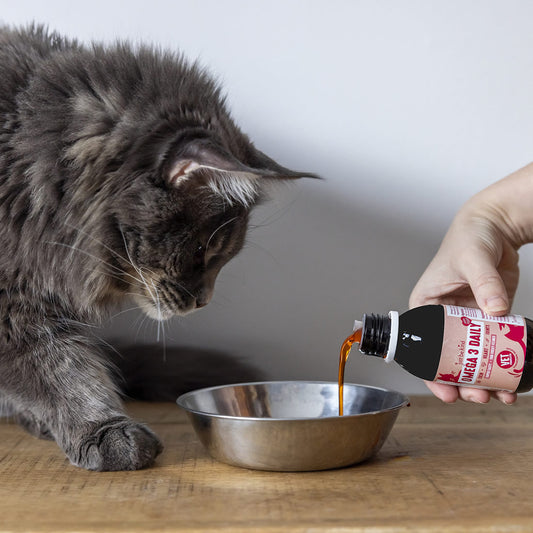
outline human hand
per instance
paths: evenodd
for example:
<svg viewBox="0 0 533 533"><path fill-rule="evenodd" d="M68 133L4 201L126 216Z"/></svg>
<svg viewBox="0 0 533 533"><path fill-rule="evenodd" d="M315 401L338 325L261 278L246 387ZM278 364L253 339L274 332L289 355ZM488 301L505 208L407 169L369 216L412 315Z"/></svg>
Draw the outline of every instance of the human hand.
<svg viewBox="0 0 533 533"><path fill-rule="evenodd" d="M436 255L414 288L410 298L410 307L431 304L448 304L479 308L488 314L499 316L507 314L510 310L519 280L518 247L532 240L533 224L530 205L533 197L533 165L530 166L486 189L471 199L458 213L451 225ZM427 386L437 397L446 402L453 402L459 399L486 404L492 395L504 403L515 403L517 394L500 391L495 392L468 387L460 387L429 382ZM522 192L526 195L524 209L516 198Z"/></svg>

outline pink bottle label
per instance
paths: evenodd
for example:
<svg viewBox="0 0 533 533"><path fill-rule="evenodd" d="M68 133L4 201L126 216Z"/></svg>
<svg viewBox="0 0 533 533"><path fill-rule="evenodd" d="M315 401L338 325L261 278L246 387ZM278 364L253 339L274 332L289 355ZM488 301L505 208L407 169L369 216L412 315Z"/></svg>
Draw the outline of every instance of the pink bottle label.
<svg viewBox="0 0 533 533"><path fill-rule="evenodd" d="M524 367L526 348L527 330L524 318L515 314L502 317L494 317L487 315L480 310L455 306L445 306L444 335L441 357L435 382L497 390L515 391L520 381Z"/></svg>

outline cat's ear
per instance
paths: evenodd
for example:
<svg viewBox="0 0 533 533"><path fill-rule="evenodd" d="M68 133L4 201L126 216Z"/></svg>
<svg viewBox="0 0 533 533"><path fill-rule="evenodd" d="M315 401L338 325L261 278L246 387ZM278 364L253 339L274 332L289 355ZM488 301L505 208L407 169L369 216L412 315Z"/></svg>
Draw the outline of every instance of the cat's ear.
<svg viewBox="0 0 533 533"><path fill-rule="evenodd" d="M287 168L279 164L275 161L259 150L252 146L246 157L247 161L251 168L255 169L255 172L266 178L282 180L289 180L303 178L311 178L322 179L317 174L308 172L295 171Z"/></svg>
<svg viewBox="0 0 533 533"><path fill-rule="evenodd" d="M266 191L265 187L271 182L283 180L290 180L303 177L319 177L313 174L293 171L280 165L248 143L239 150L243 160L238 159L212 140L204 137L191 140L185 144L182 143L166 173L166 182L173 188L179 188L187 183L205 185L231 205L236 202L248 207L256 202ZM205 173L198 182L193 177L194 172L201 169L208 169L214 172Z"/></svg>
<svg viewBox="0 0 533 533"><path fill-rule="evenodd" d="M197 139L187 143L176 155L172 165L168 167L166 179L169 185L176 186L191 175L195 171L203 168L222 172L241 173L255 173L253 169L241 162L236 158L221 147L208 139Z"/></svg>
<svg viewBox="0 0 533 533"><path fill-rule="evenodd" d="M191 141L181 148L166 172L166 182L172 186L177 186L195 171L202 168L235 174L247 174L250 178L295 179L305 177L319 177L311 173L294 171L282 166L252 146L247 151L244 158L246 163L241 161L210 139L203 138Z"/></svg>

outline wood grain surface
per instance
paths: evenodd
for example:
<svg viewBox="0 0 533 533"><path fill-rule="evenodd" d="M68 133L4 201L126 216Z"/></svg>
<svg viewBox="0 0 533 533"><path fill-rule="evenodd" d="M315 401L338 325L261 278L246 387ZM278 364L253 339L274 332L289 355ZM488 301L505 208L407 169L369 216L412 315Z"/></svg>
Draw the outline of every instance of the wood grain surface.
<svg viewBox="0 0 533 533"><path fill-rule="evenodd" d="M447 406L430 397L411 398L411 407L403 410L387 442L375 458L358 466L332 471L304 473L280 473L246 470L216 462L206 455L182 412L172 404L130 404L129 409L134 416L149 423L164 441L166 449L153 468L136 472L102 473L88 472L71 466L53 442L36 440L8 421L0 423L0 532L159 532L316 533L429 531L434 532L533 532L533 397L521 397L516 406L504 406L494 401L487 405L456 404Z"/></svg>

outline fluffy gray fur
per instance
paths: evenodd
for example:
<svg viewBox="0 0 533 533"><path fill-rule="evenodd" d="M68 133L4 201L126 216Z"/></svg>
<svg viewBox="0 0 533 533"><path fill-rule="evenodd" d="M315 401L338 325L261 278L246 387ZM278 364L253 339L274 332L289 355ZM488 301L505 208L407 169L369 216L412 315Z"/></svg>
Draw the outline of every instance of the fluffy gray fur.
<svg viewBox="0 0 533 533"><path fill-rule="evenodd" d="M153 431L126 416L98 344L87 334L89 326L99 323L120 300L131 294L148 315L161 320L176 314L186 314L209 303L218 270L242 248L250 210L260 197L265 180L293 179L304 175L282 167L257 150L231 120L217 84L198 65L187 63L181 56L147 47L131 47L125 44L84 46L37 27L20 30L0 27L0 340L0 412L11 415L36 436L55 439L73 464L92 470L138 469L150 465L163 448Z"/></svg>

